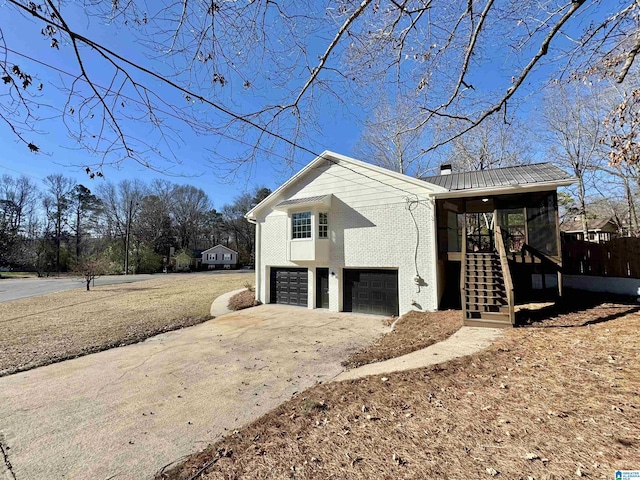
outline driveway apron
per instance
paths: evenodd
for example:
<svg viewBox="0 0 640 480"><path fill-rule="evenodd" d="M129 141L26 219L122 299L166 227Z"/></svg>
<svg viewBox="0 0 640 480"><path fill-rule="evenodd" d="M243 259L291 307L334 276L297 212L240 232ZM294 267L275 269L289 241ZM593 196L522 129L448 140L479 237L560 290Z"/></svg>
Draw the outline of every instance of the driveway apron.
<svg viewBox="0 0 640 480"><path fill-rule="evenodd" d="M10 465L17 480L40 479L134 479L149 478L162 467L206 446L223 435L263 415L299 391L332 378L342 371L340 363L353 350L370 343L387 330L381 317L340 313L274 305L266 305L224 316L197 326L157 336L142 343L114 349L17 374L0 379L0 439L5 462L0 459L0 473Z"/></svg>

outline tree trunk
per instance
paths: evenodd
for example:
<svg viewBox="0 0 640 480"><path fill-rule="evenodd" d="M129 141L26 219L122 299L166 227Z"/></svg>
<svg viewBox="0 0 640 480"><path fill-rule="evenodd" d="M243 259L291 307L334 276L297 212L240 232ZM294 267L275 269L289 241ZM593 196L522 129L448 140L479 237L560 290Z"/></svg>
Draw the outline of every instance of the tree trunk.
<svg viewBox="0 0 640 480"><path fill-rule="evenodd" d="M86 290L89 291L90 291L90 284L91 280L90 278L86 280Z"/></svg>
<svg viewBox="0 0 640 480"><path fill-rule="evenodd" d="M81 215L80 208L78 208L76 212L76 265L80 260L80 253L81 233L81 228L80 223Z"/></svg>
<svg viewBox="0 0 640 480"><path fill-rule="evenodd" d="M579 212L583 233L583 240L586 241L588 240L588 229L586 213L585 193L585 189L583 180L582 176L579 176L578 183L579 210Z"/></svg>
<svg viewBox="0 0 640 480"><path fill-rule="evenodd" d="M59 276L60 273L60 267L61 245L61 213L58 207L58 210L56 220L56 271Z"/></svg>
<svg viewBox="0 0 640 480"><path fill-rule="evenodd" d="M627 199L628 212L629 222L629 236L636 236L638 233L638 221L635 206L633 195L627 178L624 178L625 187L625 191Z"/></svg>

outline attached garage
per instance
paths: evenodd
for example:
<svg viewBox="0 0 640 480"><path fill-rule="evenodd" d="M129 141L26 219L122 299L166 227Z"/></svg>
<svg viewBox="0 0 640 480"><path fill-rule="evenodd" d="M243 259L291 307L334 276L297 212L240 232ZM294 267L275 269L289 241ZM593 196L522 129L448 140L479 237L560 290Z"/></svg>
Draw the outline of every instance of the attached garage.
<svg viewBox="0 0 640 480"><path fill-rule="evenodd" d="M399 311L398 286L398 272L394 270L352 269L346 269L343 274L344 284L343 311L385 315L398 315Z"/></svg>
<svg viewBox="0 0 640 480"><path fill-rule="evenodd" d="M270 303L284 304L288 305L307 306L308 302L308 271L304 268L271 268L270 287Z"/></svg>

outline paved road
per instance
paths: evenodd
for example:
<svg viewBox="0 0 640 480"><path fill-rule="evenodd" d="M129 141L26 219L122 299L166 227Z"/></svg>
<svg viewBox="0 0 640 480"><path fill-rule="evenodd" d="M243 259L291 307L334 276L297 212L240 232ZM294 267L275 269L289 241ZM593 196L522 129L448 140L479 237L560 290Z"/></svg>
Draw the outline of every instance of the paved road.
<svg viewBox="0 0 640 480"><path fill-rule="evenodd" d="M45 278L7 279L0 279L0 303L19 299L79 288L86 288L84 280L78 277L68 277L54 278ZM159 278L175 277L184 278L184 275L214 275L244 272L252 272L253 270L233 270L209 272L204 272L189 274L156 274L152 275L148 274L138 275L113 275L100 277L95 280L95 286L109 285L136 282Z"/></svg>
<svg viewBox="0 0 640 480"><path fill-rule="evenodd" d="M226 315L197 326L157 336L142 343L119 348L0 378L0 438L16 479L148 479L163 466L203 448L223 435L263 415L291 397L320 381L327 382L342 371L341 363L352 349L368 344L378 335L387 330L380 317L322 311L275 305L262 306ZM0 457L0 478L12 478L6 470L6 463Z"/></svg>

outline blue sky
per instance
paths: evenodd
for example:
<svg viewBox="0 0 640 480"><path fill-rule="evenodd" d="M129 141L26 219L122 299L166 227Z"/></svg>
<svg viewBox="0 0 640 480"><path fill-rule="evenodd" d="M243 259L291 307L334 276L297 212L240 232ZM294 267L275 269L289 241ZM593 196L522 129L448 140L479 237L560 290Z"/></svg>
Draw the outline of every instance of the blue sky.
<svg viewBox="0 0 640 480"><path fill-rule="evenodd" d="M218 157L233 157L247 148L245 144L209 135L197 135L184 126L177 126L181 142L174 145L181 164L170 167L172 176L168 177L145 168L131 161L126 161L118 167L105 167L103 171L107 180L115 182L127 178L138 178L148 181L154 178L167 178L177 183L188 183L204 189L217 209L230 202L235 196L255 186L263 185L273 189L289 177L292 171L280 162L260 161L251 169L235 178L230 178L217 166L210 163ZM78 149L58 118L38 124L42 133L34 139L42 148L42 153L32 154L12 136L4 125L0 126L2 145L0 156L0 172L15 175L19 172L39 180L51 173L63 173L92 188L104 179L87 179L82 165L95 162L86 151ZM303 144L317 153L326 149L349 155L353 153L353 148L359 137L364 111L346 99L347 106L327 101L319 107L321 133ZM77 66L69 54L69 47L65 46L60 51L50 48L49 41L39 34L42 24L16 14L10 9L11 21L1 24L7 43L10 47L38 60L66 71L77 72ZM67 6L63 11L72 26L127 57L147 65L155 63L142 56L128 30L111 25L107 28L95 18L89 19L79 10L73 11ZM477 85L489 86L504 84L504 71L515 59L506 54L498 55L471 79ZM9 54L10 61L37 72L49 99L63 99L63 94L55 90L53 83L68 82L63 74L51 72L23 58ZM312 58L326 47L327 38L308 38L309 54ZM100 77L107 70L98 61L90 67L97 84L106 84L110 79ZM259 106L265 98L251 97L252 93L244 93L241 97L243 104L236 107L250 110L254 103ZM183 99L167 87L157 86L159 93L177 104ZM520 115L527 115L537 105L534 96L531 102L519 108ZM146 137L148 128L143 121L132 127L137 135ZM312 159L312 154L303 154L300 158L306 163ZM268 96L264 89L256 88L256 95ZM303 167L300 161L293 166L295 170ZM536 89L525 88L522 93L530 93ZM251 135L242 141L251 144ZM533 76L534 83L541 77ZM220 93L223 99L228 91ZM284 145L280 151L285 154Z"/></svg>
<svg viewBox="0 0 640 480"><path fill-rule="evenodd" d="M85 150L79 149L58 118L37 124L41 134L27 136L43 148L39 154L30 153L25 146L14 137L5 125L0 125L1 150L0 155L0 173L15 175L24 174L39 182L50 173L61 173L74 178L91 189L106 180L116 182L124 179L139 178L147 182L155 178L164 178L180 184L187 183L203 189L218 209L238 195L257 186L265 186L274 189L291 175L291 169L268 162L258 162L249 170L233 177L210 164L217 153L226 158L247 148L246 144L194 133L186 126L177 126L182 143L176 147L181 164L171 166L169 174L158 173L127 160L117 167L104 167L105 179L89 179L82 165L95 162ZM69 48L58 50L50 48L49 41L40 34L41 23L16 14L10 9L11 22L1 24L8 47L37 60L71 73L77 72L77 65L69 55ZM81 13L66 9L68 21L77 23L71 28L89 32L92 38L127 57L145 64L150 64L138 51L131 35L124 29L112 26L104 29L95 18L89 20ZM323 124L324 132L321 148L344 152L350 152L359 135L359 130L353 119L340 115L327 115L331 118ZM34 83L43 82L47 101L51 98L64 99L64 95L56 90L55 84L70 81L64 74L49 72L40 65L20 56L9 53L10 62L20 65L22 69L39 73ZM110 77L101 77L101 66L92 65L96 83L106 85ZM138 135L144 136L147 129L144 123L134 127ZM159 87L160 94L175 95L168 87ZM299 169L302 165L298 163L294 168ZM217 152L210 152L213 145ZM307 161L313 158L309 153Z"/></svg>

